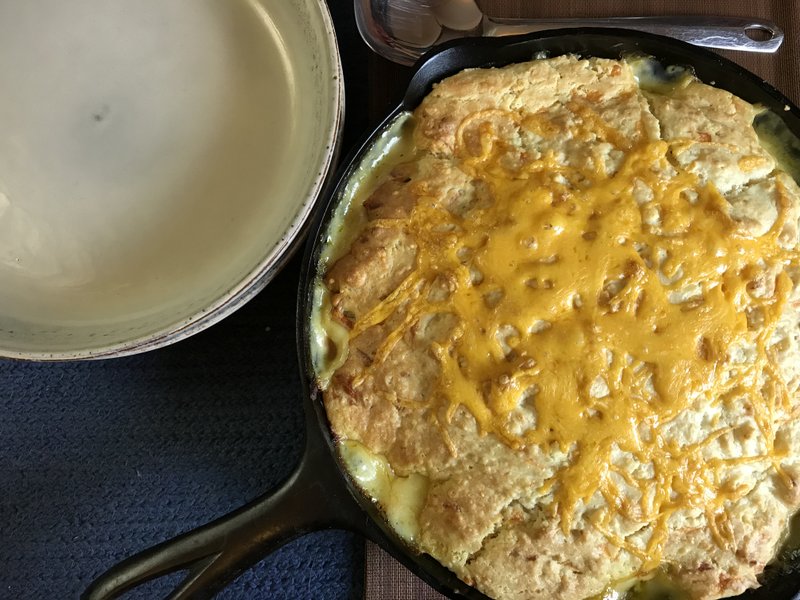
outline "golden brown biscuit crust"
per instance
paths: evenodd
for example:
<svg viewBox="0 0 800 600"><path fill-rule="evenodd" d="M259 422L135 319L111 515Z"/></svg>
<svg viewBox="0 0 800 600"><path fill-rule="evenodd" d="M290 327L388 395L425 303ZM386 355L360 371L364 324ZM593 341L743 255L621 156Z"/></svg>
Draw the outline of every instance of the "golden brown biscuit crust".
<svg viewBox="0 0 800 600"><path fill-rule="evenodd" d="M512 169L550 152L564 165L602 167L612 176L625 158L624 149L644 140L684 140L671 155L675 165L716 186L729 204L730 216L747 232L761 236L775 224L780 203L786 215L782 240L786 248L796 248L800 190L763 149L751 127L754 108L727 92L694 82L667 95L641 91L628 66L617 61L560 57L494 69L465 71L440 83L416 111L415 143L421 151L419 160L396 171L366 201L368 224L353 248L332 267L326 277L337 317L350 325L398 287L415 265L416 247L405 234L404 221L420 198L434 198L453 213L464 214L491 200L491 190L472 180L458 167L461 152L479 153L481 124L488 123L508 142L503 164ZM352 340L347 362L335 373L324 397L335 435L362 443L372 451L386 456L397 474L421 473L431 481L419 519L418 545L469 582L493 597L582 599L601 592L609 583L635 575L642 562L591 525L592 515L604 504L601 496L585 504L569 532L562 531L547 483L571 458L569 449L535 446L513 449L493 435L480 435L474 417L462 406L448 422L429 401L439 368L431 348L458 324L449 313L426 314L395 345L384 361L375 362L376 351L402 315L402 309L385 322L366 329ZM776 443L783 449L783 481L765 463L741 467L727 484L747 486L750 493L726 506L731 528L730 543L722 548L705 523L705 516L694 508L674 512L663 556L670 575L696 598L716 598L736 594L757 584L756 576L775 552L788 517L800 504L800 437L798 389L800 382L797 294L793 294L774 336L775 359L791 393L790 406L796 417L777 423ZM674 442L688 444L723 421L731 430L708 449L707 460L760 452L749 397L733 398L722 413L701 407L675 422L668 432ZM619 144L597 144L585 134L575 134L577 122L591 117L597 126L616 130ZM547 114L557 129L523 129L506 115ZM616 535L635 540L648 534L632 520L620 517L611 524ZM643 469L629 456L618 456L621 470ZM764 272L762 294L775 282L775 273ZM447 281L439 282L446 295Z"/></svg>

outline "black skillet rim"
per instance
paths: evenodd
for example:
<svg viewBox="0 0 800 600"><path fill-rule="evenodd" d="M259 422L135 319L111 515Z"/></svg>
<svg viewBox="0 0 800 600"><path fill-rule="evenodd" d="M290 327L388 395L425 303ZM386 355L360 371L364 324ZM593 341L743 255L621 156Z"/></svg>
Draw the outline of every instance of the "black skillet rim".
<svg viewBox="0 0 800 600"><path fill-rule="evenodd" d="M428 555L418 553L392 531L378 507L352 480L338 453L316 380L310 353L310 319L313 308L313 292L321 253L326 243L327 231L344 190L366 153L400 113L413 110L430 91L435 83L466 68L498 67L535 58L571 54L615 59L632 54L650 55L663 65L688 66L700 80L730 91L751 103L761 105L777 114L792 133L800 139L800 109L770 84L732 61L708 50L666 37L623 29L601 28L575 28L554 30L504 38L471 38L453 41L433 49L413 65L414 72L402 102L373 130L360 141L341 163L331 184L320 198L310 228L301 271L297 313L297 339L301 384L308 393L325 446L338 465L354 502L365 512L376 529L372 534L384 549L437 590L453 598L487 599L485 595L461 581L448 569ZM792 569L769 577L762 587L737 596L741 600L800 599L800 583L791 581Z"/></svg>

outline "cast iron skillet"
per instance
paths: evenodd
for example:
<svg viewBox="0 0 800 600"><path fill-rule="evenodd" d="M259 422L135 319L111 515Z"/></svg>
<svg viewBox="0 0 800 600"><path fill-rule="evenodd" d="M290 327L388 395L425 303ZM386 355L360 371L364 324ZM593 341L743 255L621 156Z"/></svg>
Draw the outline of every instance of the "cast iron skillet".
<svg viewBox="0 0 800 600"><path fill-rule="evenodd" d="M342 170L337 185L327 194L320 207L307 246L298 300L297 333L305 416L306 440L303 457L292 475L277 491L267 494L231 514L129 558L101 575L84 593L85 600L100 600L114 597L149 580L183 569L188 572L170 599L208 598L277 547L309 531L327 528L351 529L377 542L430 585L452 598L486 599L484 595L464 583L429 556L416 553L391 531L375 504L351 482L339 458L312 367L310 352L310 322L314 282L330 219L347 183L372 143L400 111L413 110L436 82L465 68L495 66L528 60L541 53L551 56L567 53L612 58L631 53L651 55L665 65L690 65L701 80L731 91L752 103L760 104L778 114L790 131L800 138L800 111L779 92L739 66L715 54L668 38L624 30L586 28L543 32L515 38L462 40L439 48L419 61L403 102L351 156ZM800 553L788 553L779 566L769 566L762 578L763 587L740 596L741 600L800 600ZM800 160L800 144L789 150Z"/></svg>

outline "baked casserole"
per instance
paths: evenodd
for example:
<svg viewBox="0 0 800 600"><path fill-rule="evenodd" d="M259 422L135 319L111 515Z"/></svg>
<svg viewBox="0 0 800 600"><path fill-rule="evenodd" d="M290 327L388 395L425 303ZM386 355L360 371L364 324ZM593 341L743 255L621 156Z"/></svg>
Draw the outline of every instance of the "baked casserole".
<svg viewBox="0 0 800 600"><path fill-rule="evenodd" d="M404 150L353 206L341 250L325 268L320 318L331 349L323 397L331 426L351 475L379 504L399 535L493 598L585 599L653 577L666 578L693 599L731 596L758 585L756 577L775 554L800 503L800 351L798 347L798 228L800 189L764 147L752 125L757 108L729 93L686 76L664 85L641 86L629 61L562 56L498 68L466 70L438 84L404 125Z"/></svg>

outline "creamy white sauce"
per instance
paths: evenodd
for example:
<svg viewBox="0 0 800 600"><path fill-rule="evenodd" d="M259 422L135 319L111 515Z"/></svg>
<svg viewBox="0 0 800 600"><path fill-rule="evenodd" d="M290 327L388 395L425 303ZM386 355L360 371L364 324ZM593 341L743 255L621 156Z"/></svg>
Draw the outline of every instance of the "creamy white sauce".
<svg viewBox="0 0 800 600"><path fill-rule="evenodd" d="M676 89L684 86L696 78L690 68L673 65L665 67L653 57L645 56L630 56L624 59L629 64L640 87L644 90L663 94L667 94Z"/></svg>
<svg viewBox="0 0 800 600"><path fill-rule="evenodd" d="M688 600L688 595L676 587L674 583L660 570L655 575L645 579L629 579L612 585L602 594L595 600Z"/></svg>
<svg viewBox="0 0 800 600"><path fill-rule="evenodd" d="M320 387L325 388L331 376L346 360L349 337L349 330L331 318L330 303L330 294L321 278L331 265L347 251L366 221L363 204L388 172L399 163L412 157L410 129L412 125L412 115L405 112L400 114L375 140L356 167L343 191L324 236L325 242L317 267L317 277L314 284L313 303L311 317L311 338L310 342L312 362Z"/></svg>
<svg viewBox="0 0 800 600"><path fill-rule="evenodd" d="M429 483L426 477L413 473L406 477L396 475L385 457L373 453L360 443L348 440L339 444L340 454L350 474L364 491L379 504L393 530L405 540L412 543L416 540L419 528L419 515L426 497Z"/></svg>
<svg viewBox="0 0 800 600"><path fill-rule="evenodd" d="M754 122L754 127L759 138L760 143L773 157L782 169L800 184L800 140L794 133L790 131L781 117L772 111L765 109L758 114Z"/></svg>
<svg viewBox="0 0 800 600"><path fill-rule="evenodd" d="M332 374L346 361L349 339L349 330L331 318L330 294L321 278L329 267L347 251L366 221L363 204L394 166L412 157L411 135L412 119L410 113L401 113L372 144L359 163L344 190L325 234L325 245L317 267L318 276L314 286L310 343L313 366L320 385L324 390ZM379 505L392 529L401 537L410 543L415 541L418 531L418 517L427 493L428 481L424 476L414 473L404 476L397 476L385 457L374 453L356 441L345 440L338 443L338 449L348 471L358 485Z"/></svg>

